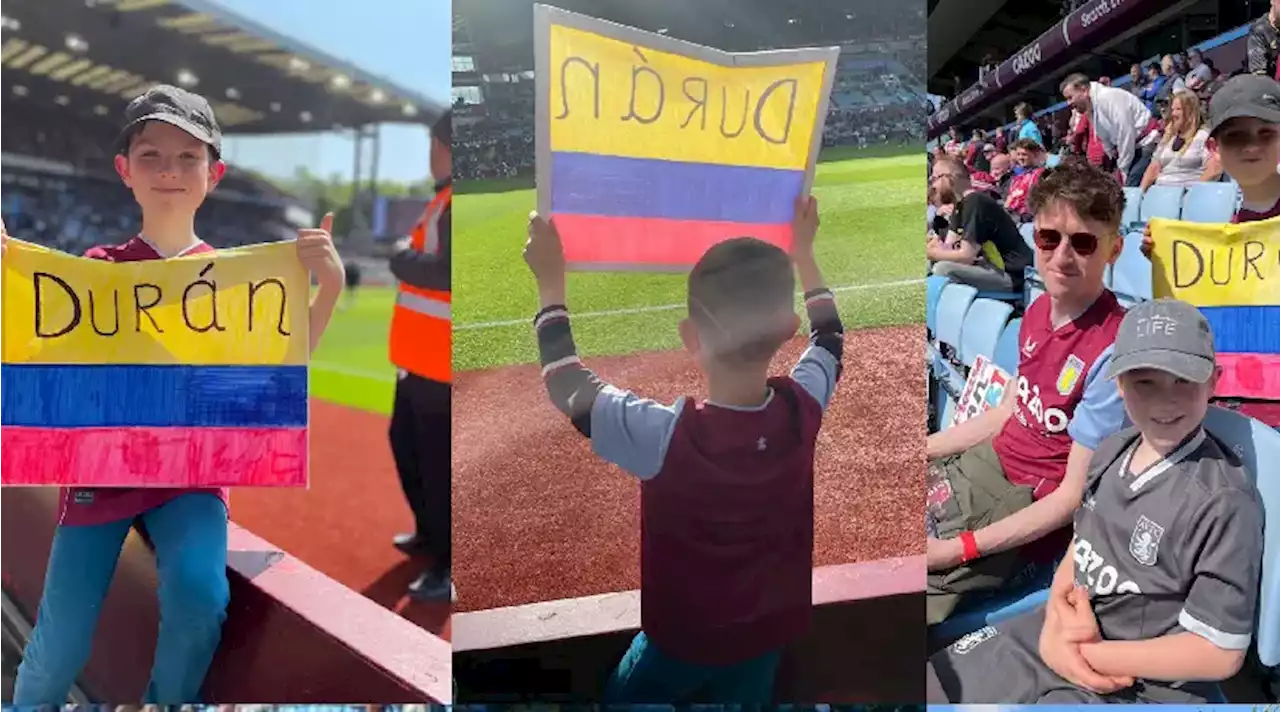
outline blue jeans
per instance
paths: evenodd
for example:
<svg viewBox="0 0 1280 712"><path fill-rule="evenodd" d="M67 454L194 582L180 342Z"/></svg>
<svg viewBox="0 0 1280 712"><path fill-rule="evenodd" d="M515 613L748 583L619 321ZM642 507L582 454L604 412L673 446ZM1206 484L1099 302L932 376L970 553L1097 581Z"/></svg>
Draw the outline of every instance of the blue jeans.
<svg viewBox="0 0 1280 712"><path fill-rule="evenodd" d="M694 697L701 702L752 704L769 704L772 700L774 681L780 659L780 651L774 651L748 661L729 666L711 666L691 664L671 658L657 649L642 631L636 635L629 649L611 676L605 692L605 703L676 703L689 701Z"/></svg>
<svg viewBox="0 0 1280 712"><path fill-rule="evenodd" d="M222 501L212 494L196 493L181 496L141 515L156 551L159 583L160 628L153 666L143 702L153 704L195 703L218 644L230 596L226 573L227 511ZM37 621L18 670L13 701L15 705L61 705L66 702L71 688L89 657L102 603L114 574L120 552L132 524L132 518L99 525L59 527L53 540Z"/></svg>

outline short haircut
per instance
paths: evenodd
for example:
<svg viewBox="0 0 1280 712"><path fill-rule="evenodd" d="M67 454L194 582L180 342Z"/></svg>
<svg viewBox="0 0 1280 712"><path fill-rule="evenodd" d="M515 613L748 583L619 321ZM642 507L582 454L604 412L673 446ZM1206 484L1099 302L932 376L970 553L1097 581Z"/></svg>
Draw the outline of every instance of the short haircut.
<svg viewBox="0 0 1280 712"><path fill-rule="evenodd" d="M968 180L971 176L969 169L959 157L948 155L943 155L936 159L934 163L935 167L945 164L947 173L959 176Z"/></svg>
<svg viewBox="0 0 1280 712"><path fill-rule="evenodd" d="M1069 87L1076 87L1087 86L1091 80L1086 74L1077 72L1069 75L1062 81L1059 88L1060 92L1064 92Z"/></svg>
<svg viewBox="0 0 1280 712"><path fill-rule="evenodd" d="M1071 206L1080 217L1104 223L1118 232L1125 201L1123 190L1114 176L1085 162L1071 160L1051 169L1047 169L1031 191L1028 202L1029 211L1035 215L1051 203L1061 202Z"/></svg>
<svg viewBox="0 0 1280 712"><path fill-rule="evenodd" d="M1012 147L1013 150L1024 149L1030 152L1037 153L1045 149L1036 141L1030 138L1023 138L1014 143Z"/></svg>
<svg viewBox="0 0 1280 712"><path fill-rule="evenodd" d="M1031 104L1027 102L1021 102L1014 106L1015 114L1030 118L1033 112Z"/></svg>
<svg viewBox="0 0 1280 712"><path fill-rule="evenodd" d="M770 361L779 349L793 334L785 332L783 317L794 317L796 280L790 256L779 247L755 238L739 237L716 244L697 262L688 277L688 308L690 317L704 346L714 359L735 364L757 364Z"/></svg>
<svg viewBox="0 0 1280 712"><path fill-rule="evenodd" d="M435 123L431 128L431 135L447 147L451 148L452 130L452 113L450 109L444 113Z"/></svg>

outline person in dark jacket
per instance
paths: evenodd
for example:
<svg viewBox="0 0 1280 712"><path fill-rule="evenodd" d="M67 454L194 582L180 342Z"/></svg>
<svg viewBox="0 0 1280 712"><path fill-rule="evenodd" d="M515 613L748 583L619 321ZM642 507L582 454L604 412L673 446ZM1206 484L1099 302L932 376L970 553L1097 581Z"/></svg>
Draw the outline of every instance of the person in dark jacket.
<svg viewBox="0 0 1280 712"><path fill-rule="evenodd" d="M1275 78L1277 73L1277 55L1280 50L1280 0L1271 0L1269 12L1252 23L1247 34L1247 71L1252 74L1259 74Z"/></svg>
<svg viewBox="0 0 1280 712"><path fill-rule="evenodd" d="M401 368L399 372L389 436L401 483L416 523L415 531L398 535L394 540L395 546L408 555L426 557L429 568L410 585L409 594L412 599L422 601L451 601L455 594L451 578L451 384L424 377ZM451 204L449 198L452 192L451 115L448 111L432 128L430 164L438 203L442 206L437 213L429 209L419 229L430 230L428 222L433 220L438 244L435 250L419 250L407 240L403 241L390 259L390 270L397 280L417 289L443 293L451 292Z"/></svg>

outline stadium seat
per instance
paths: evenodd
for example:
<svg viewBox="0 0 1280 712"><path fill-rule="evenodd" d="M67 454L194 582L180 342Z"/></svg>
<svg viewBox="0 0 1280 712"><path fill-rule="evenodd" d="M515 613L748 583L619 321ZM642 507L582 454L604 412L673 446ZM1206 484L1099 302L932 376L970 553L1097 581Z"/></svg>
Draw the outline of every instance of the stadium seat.
<svg viewBox="0 0 1280 712"><path fill-rule="evenodd" d="M1016 372L1019 360L1019 332L1022 319L1017 318L1010 321L1001 333L995 349L994 358L996 365L1011 375Z"/></svg>
<svg viewBox="0 0 1280 712"><path fill-rule="evenodd" d="M965 377L945 358L943 347L950 347L958 356L960 348L960 342L966 315L976 297L977 291L974 287L949 281L943 288L937 309L935 335L935 343L931 345L931 368L941 387L953 397L958 395L963 388Z"/></svg>
<svg viewBox="0 0 1280 712"><path fill-rule="evenodd" d="M948 281L942 289L936 316L936 333L938 342L958 349L965 317L977 294L977 290L973 286Z"/></svg>
<svg viewBox="0 0 1280 712"><path fill-rule="evenodd" d="M1230 183L1214 182L1202 182L1190 186L1185 195L1181 217L1185 221L1204 223L1226 223L1230 221L1236 206L1236 186Z"/></svg>
<svg viewBox="0 0 1280 712"><path fill-rule="evenodd" d="M967 312L960 336L959 357L966 367L972 368L979 355L994 361L997 344L1013 310L1007 302L984 298L978 295Z"/></svg>
<svg viewBox="0 0 1280 712"><path fill-rule="evenodd" d="M1046 158L1045 168L1054 168L1061 164L1062 159L1060 155L1056 154L1051 154Z"/></svg>
<svg viewBox="0 0 1280 712"><path fill-rule="evenodd" d="M1280 460L1280 432L1254 419L1214 405L1209 409L1205 423L1207 429L1232 449L1253 475L1262 500L1266 520L1261 587L1256 644L1259 659L1264 666L1273 667L1280 665L1280 525L1280 474L1273 465Z"/></svg>
<svg viewBox="0 0 1280 712"><path fill-rule="evenodd" d="M936 330L936 317L940 298L944 286L950 283L949 279L943 276L932 275L926 279L926 325L928 333L932 335Z"/></svg>
<svg viewBox="0 0 1280 712"><path fill-rule="evenodd" d="M1035 251L1034 234L1034 223L1025 223L1019 226L1019 231L1028 247Z"/></svg>
<svg viewBox="0 0 1280 712"><path fill-rule="evenodd" d="M1024 303L1028 308L1038 296L1044 292L1044 286L1043 282L1039 277L1038 272L1034 266L1028 266L1024 273Z"/></svg>
<svg viewBox="0 0 1280 712"><path fill-rule="evenodd" d="M1056 565L1038 567L1032 577L1027 581L975 604L964 605L943 622L930 627L929 634L933 641L953 641L986 626L995 625L1044 605L1048 599L1048 588L1052 580Z"/></svg>
<svg viewBox="0 0 1280 712"><path fill-rule="evenodd" d="M1142 222L1141 215L1141 206L1143 195L1141 189L1137 187L1124 187L1125 204L1122 216L1121 229L1125 231L1133 229Z"/></svg>
<svg viewBox="0 0 1280 712"><path fill-rule="evenodd" d="M1112 275L1110 287L1122 304L1129 306L1152 298L1152 262L1141 253L1142 233L1134 232L1126 236L1121 254L1112 268Z"/></svg>
<svg viewBox="0 0 1280 712"><path fill-rule="evenodd" d="M1153 218L1180 219L1184 189L1180 186L1166 186L1154 185L1147 189L1141 200L1140 215L1141 223L1146 224Z"/></svg>

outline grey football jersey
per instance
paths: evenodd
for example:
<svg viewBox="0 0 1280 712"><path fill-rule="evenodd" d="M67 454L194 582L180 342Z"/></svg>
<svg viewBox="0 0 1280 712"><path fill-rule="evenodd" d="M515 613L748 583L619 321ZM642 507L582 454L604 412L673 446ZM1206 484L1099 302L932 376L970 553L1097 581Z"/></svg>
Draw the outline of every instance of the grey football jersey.
<svg viewBox="0 0 1280 712"><path fill-rule="evenodd" d="M1189 630L1223 649L1246 650L1251 642L1260 578L1263 524L1262 504L1248 472L1230 449L1201 428L1166 458L1141 472L1132 472L1129 464L1140 436L1133 428L1105 440L1094 456L1083 503L1074 516L1074 540L1068 555L1074 558L1076 583L1089 589L1103 638L1115 640L1144 640Z"/></svg>

